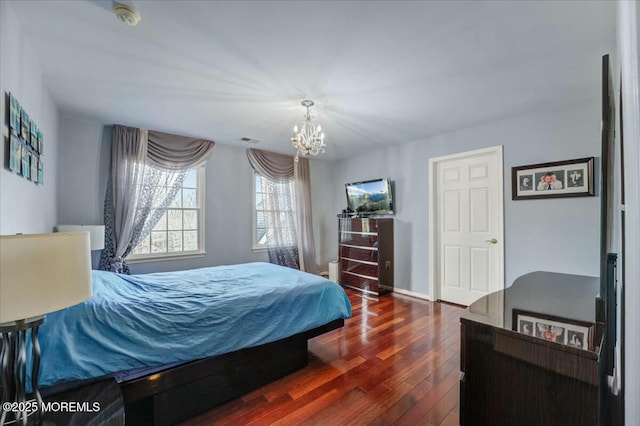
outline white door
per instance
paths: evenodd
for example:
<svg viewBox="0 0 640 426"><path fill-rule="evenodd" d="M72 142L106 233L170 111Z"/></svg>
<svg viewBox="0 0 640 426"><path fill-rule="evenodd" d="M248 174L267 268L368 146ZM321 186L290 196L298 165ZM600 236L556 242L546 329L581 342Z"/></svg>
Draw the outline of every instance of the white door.
<svg viewBox="0 0 640 426"><path fill-rule="evenodd" d="M484 295L504 288L503 231L502 149L498 147L434 159L430 163L432 170L431 176L435 181L435 205L431 211L434 216L435 246L432 263L435 268L436 298L462 305L469 305Z"/></svg>

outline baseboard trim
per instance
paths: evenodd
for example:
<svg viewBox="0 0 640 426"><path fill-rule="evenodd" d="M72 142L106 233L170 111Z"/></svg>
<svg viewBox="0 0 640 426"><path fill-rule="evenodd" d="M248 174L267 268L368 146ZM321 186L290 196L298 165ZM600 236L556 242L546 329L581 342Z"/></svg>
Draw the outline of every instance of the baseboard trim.
<svg viewBox="0 0 640 426"><path fill-rule="evenodd" d="M421 293L411 291L402 289L398 289L397 287L393 289L393 292L399 294L410 297L428 301L431 301L429 297L428 296Z"/></svg>

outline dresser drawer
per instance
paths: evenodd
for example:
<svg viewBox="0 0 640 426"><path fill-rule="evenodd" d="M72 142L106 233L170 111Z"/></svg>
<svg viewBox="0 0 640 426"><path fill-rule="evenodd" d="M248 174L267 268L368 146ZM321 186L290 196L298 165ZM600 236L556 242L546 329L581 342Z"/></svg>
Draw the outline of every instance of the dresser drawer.
<svg viewBox="0 0 640 426"><path fill-rule="evenodd" d="M340 283L345 286L355 288L374 293L378 293L379 289L379 284L377 279L369 277L364 276L360 276L353 273L343 271L341 275L341 279Z"/></svg>
<svg viewBox="0 0 640 426"><path fill-rule="evenodd" d="M371 232L376 233L378 230L378 223L376 219L341 219L340 229L345 231L358 232Z"/></svg>
<svg viewBox="0 0 640 426"><path fill-rule="evenodd" d="M349 272L353 274L361 275L376 278L378 277L378 267L377 263L359 261L355 260L351 260L346 258L341 258L341 270L345 272Z"/></svg>
<svg viewBox="0 0 640 426"><path fill-rule="evenodd" d="M369 247L378 247L378 234L364 234L358 233L340 232L340 244Z"/></svg>
<svg viewBox="0 0 640 426"><path fill-rule="evenodd" d="M348 246L340 245L340 258L346 258L350 259L378 263L378 250Z"/></svg>

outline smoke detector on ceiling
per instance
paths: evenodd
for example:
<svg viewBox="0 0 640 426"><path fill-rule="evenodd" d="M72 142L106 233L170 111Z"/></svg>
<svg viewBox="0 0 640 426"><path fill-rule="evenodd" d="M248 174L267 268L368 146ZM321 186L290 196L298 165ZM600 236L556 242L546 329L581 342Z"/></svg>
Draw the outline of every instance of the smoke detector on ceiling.
<svg viewBox="0 0 640 426"><path fill-rule="evenodd" d="M128 26L134 26L138 24L141 19L141 15L132 7L121 3L113 3L113 11L119 20Z"/></svg>

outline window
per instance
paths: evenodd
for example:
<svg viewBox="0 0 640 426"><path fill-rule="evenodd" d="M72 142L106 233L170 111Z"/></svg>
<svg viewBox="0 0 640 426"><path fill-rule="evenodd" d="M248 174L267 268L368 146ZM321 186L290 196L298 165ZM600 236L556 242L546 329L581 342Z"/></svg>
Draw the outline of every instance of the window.
<svg viewBox="0 0 640 426"><path fill-rule="evenodd" d="M127 261L146 260L156 258L163 258L179 256L204 254L204 167L189 170L174 199L148 236L140 242L128 257ZM170 187L171 173L165 173L160 180L160 193L164 196Z"/></svg>
<svg viewBox="0 0 640 426"><path fill-rule="evenodd" d="M296 238L295 227L293 193L294 195L293 180L286 182L278 182L264 177L254 171L254 216L253 220L254 238L253 246L254 250L267 249L269 237L280 245L295 245ZM268 227L269 223L273 228L275 223L279 232Z"/></svg>

